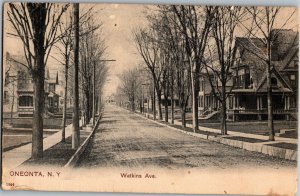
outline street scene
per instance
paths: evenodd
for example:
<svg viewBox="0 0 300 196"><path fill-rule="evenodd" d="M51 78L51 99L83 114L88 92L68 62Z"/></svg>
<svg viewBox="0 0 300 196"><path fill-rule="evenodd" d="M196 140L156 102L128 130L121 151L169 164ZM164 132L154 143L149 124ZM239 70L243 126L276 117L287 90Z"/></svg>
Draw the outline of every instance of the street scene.
<svg viewBox="0 0 300 196"><path fill-rule="evenodd" d="M96 131L87 152L78 163L77 167L87 167L91 168L100 167L124 167L140 168L150 166L173 169L185 167L215 168L222 169L237 167L260 167L264 168L295 167L297 162L285 161L280 161L271 157L265 156L261 154L226 146L220 144L184 134L166 127L147 120L131 112L113 105L107 105L104 110L103 117L100 124L100 128Z"/></svg>
<svg viewBox="0 0 300 196"><path fill-rule="evenodd" d="M262 184L261 194L272 194L263 192L269 190L289 195L293 191L297 168L298 140L298 80L299 46L298 11L296 7L261 7L177 5L47 3L14 2L4 4L3 24L2 127L2 188L8 190L26 186L31 187L35 190L102 191L164 192L156 189L154 184L148 184L153 188L137 189L129 183L128 189L99 189L91 186L77 188L45 185L54 181L34 179L27 182L23 176L54 177L48 169L56 171L57 177L62 176L56 183L63 182L75 171L83 172L85 178L107 183L104 178L96 177L98 169L112 175L121 169L134 172L128 176L140 176L133 173L155 168L159 171L176 172L196 169L194 182L202 177L196 175L198 171L233 171L237 177L240 171L246 176L255 170L261 175L279 175L268 184ZM170 193L204 193L190 190L186 189L167 189ZM287 194L278 184L291 186ZM233 189L235 194L249 194L253 193ZM190 178L181 179L189 184ZM116 178L126 178L123 173ZM222 194L227 191L220 186Z"/></svg>

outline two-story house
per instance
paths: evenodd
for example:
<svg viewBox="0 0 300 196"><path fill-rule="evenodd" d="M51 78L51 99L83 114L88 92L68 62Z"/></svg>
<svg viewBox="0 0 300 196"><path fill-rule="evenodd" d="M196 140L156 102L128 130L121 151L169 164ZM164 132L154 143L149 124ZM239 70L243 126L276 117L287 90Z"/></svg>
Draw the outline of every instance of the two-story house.
<svg viewBox="0 0 300 196"><path fill-rule="evenodd" d="M232 75L227 88L228 97L227 102L227 118L233 120L252 120L257 119L262 120L267 119L267 83L266 64L253 52L264 51L266 47L261 39L255 38L250 38L237 37L235 45L236 49L236 61L235 66L231 68ZM297 111L298 87L298 33L291 30L280 29L282 30L276 30L276 36L273 42L272 49L272 58L271 81L272 85L273 115L275 119L288 119L292 116L296 116ZM216 97L214 96L208 79L208 75L213 78L213 74L202 73L200 80L200 84L199 102L201 114L205 115L211 112L219 110L219 104ZM212 88L218 88L216 85Z"/></svg>
<svg viewBox="0 0 300 196"><path fill-rule="evenodd" d="M28 70L24 65L26 65L26 61L23 56L15 55L11 55L7 52L6 57L5 74L3 92L3 109L4 117L8 115L15 117L30 117L33 115L34 107L34 89L32 79ZM58 76L56 76L56 79L50 79L49 69L46 69L45 78L45 111L55 112L58 107L58 100L59 96L55 92L55 88L58 83Z"/></svg>

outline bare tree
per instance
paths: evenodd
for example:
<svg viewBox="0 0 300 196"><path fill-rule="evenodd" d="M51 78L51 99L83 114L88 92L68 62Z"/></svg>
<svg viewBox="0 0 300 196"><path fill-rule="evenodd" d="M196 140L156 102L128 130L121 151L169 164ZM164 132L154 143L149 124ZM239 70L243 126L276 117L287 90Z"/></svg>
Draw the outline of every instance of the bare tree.
<svg viewBox="0 0 300 196"><path fill-rule="evenodd" d="M73 46L74 35L73 23L74 23L73 19L73 15L70 11L62 20L59 24L59 28L60 32L65 32L65 34L59 41L59 46L56 47L58 51L59 55L63 60L61 60L52 55L50 56L59 62L59 63L65 67L63 67L64 77L64 101L63 108L62 129L62 142L65 142L65 131L67 116L67 104L69 88L68 86L70 71L69 72L70 66L71 58Z"/></svg>
<svg viewBox="0 0 300 196"><path fill-rule="evenodd" d="M140 28L134 32L133 31L134 37L134 41L137 49L139 53L142 57L144 61L152 76L153 80L154 87L157 97L158 103L159 117L160 121L162 118L161 101L162 89L161 82L161 78L163 71L164 68L161 66L159 66L160 51L160 47L158 42L157 41L157 33L153 28L148 30ZM153 99L153 107L154 119L156 119L155 104L155 96Z"/></svg>
<svg viewBox="0 0 300 196"><path fill-rule="evenodd" d="M221 133L225 135L227 134L226 117L227 108L226 107L226 101L233 86L229 89L227 89L228 82L232 80L231 69L236 62L235 53L236 53L235 46L235 36L237 27L240 20L242 20L245 15L244 9L240 7L218 7L220 6L214 8L212 31L212 46L207 46L207 54L208 58L206 58L205 65L206 72L208 75L207 77L212 88L212 91L214 95L221 104L221 112L220 110L221 118ZM209 76L212 74L214 79Z"/></svg>
<svg viewBox="0 0 300 196"><path fill-rule="evenodd" d="M80 53L80 73L81 81L82 85L81 86L84 96L84 104L85 123L87 124L93 116L94 100L96 96L93 95L93 88L97 86L93 83L94 79L93 81L94 75L96 79L96 72L97 66L101 66L103 62L103 57L105 53L106 48L104 40L101 37L101 25L95 25L95 21L91 13L88 21L81 27L81 31L86 32L81 35L82 42L80 44L81 48ZM95 74L93 73L95 69Z"/></svg>
<svg viewBox="0 0 300 196"><path fill-rule="evenodd" d="M178 27L183 35L185 44L187 57L187 61L191 68L191 75L192 95L193 127L194 131L198 130L198 105L199 83L199 78L201 66L205 57L203 56L207 42L208 35L210 31L213 19L213 8L210 6L201 7L191 6L182 6L184 5L177 6L173 5L172 8L177 17L178 23Z"/></svg>
<svg viewBox="0 0 300 196"><path fill-rule="evenodd" d="M135 104L139 95L139 89L141 88L139 70L136 68L125 71L121 74L119 78L121 82L121 83L118 88L119 93L117 94L121 94L126 95L130 104L130 110L134 112L136 108L135 109Z"/></svg>
<svg viewBox="0 0 300 196"><path fill-rule="evenodd" d="M80 138L79 119L79 85L78 81L79 79L78 75L79 69L79 42L79 3L75 3L74 6L74 12L73 10L74 18L74 31L75 37L74 56L74 77L73 96L73 121L72 140L72 148L75 149L79 147L80 142Z"/></svg>
<svg viewBox="0 0 300 196"><path fill-rule="evenodd" d="M270 7L246 7L247 12L250 16L250 25L244 25L248 23L241 22L239 23L246 32L249 38L248 40L252 47L244 46L245 49L250 52L265 65L265 67L267 78L267 82L268 116L269 138L270 142L275 140L275 135L273 117L273 106L272 95L271 74L274 67L274 63L272 57L274 41L283 28L290 22L291 22L292 18L296 13L296 8L285 18L279 18L280 8L278 7ZM275 24L280 20L282 21L282 25L275 30ZM259 45L253 41L253 37L257 39ZM263 44L263 47L258 46Z"/></svg>
<svg viewBox="0 0 300 196"><path fill-rule="evenodd" d="M175 93L178 95L179 103L181 109L182 125L184 128L186 125L186 113L189 97L190 99L191 87L190 89L191 81L191 67L186 64L185 60L187 56L185 44L184 39L185 38L180 27L180 23L177 18L177 16L172 7L173 6L158 6L157 13L152 14L147 17L150 22L151 27L153 27L149 29L155 29L157 36L154 41L158 43L159 51L159 58L157 58L157 63L161 69L160 83L162 87L165 100L165 120L168 121L168 99L171 95L171 123L174 123L174 115L175 105L174 97Z"/></svg>
<svg viewBox="0 0 300 196"><path fill-rule="evenodd" d="M61 17L68 7L68 4L37 3L7 3L7 12L10 23L11 23L16 34L11 34L18 36L22 42L27 63L26 65L32 77L34 86L34 106L33 123L32 142L32 158L41 158L43 155L43 123L44 103L44 88L45 66L52 47L61 37L58 31L58 27Z"/></svg>

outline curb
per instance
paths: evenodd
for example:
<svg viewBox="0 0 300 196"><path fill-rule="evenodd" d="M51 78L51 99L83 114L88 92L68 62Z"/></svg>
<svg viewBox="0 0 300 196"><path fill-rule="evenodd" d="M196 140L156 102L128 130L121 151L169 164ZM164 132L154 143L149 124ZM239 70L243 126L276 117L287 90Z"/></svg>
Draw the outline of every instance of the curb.
<svg viewBox="0 0 300 196"><path fill-rule="evenodd" d="M102 117L102 112L96 122L95 126L93 128L91 133L90 134L85 140L82 144L76 151L66 164L62 167L66 168L69 167L74 167L82 154L85 150L91 138L99 124L99 122Z"/></svg>
<svg viewBox="0 0 300 196"><path fill-rule="evenodd" d="M267 145L260 143L252 143L243 141L227 139L228 135L224 136L205 135L205 134L190 132L179 129L156 121L143 116L143 115L137 113L133 113L136 115L150 121L155 123L169 128L180 132L186 134L203 139L205 139L211 141L238 148L250 151L257 152L268 155L274 157L276 157L288 160L297 161L297 150L294 150L276 147Z"/></svg>

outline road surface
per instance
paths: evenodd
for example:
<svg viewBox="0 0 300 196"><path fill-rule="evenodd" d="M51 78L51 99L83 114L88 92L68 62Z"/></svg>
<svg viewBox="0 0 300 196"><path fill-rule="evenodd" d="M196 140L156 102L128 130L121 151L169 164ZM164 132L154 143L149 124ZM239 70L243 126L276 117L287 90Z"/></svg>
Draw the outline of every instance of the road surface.
<svg viewBox="0 0 300 196"><path fill-rule="evenodd" d="M182 133L160 125L140 117L133 113L113 105L106 105L103 117L98 128L87 149L78 164L78 167L128 167L141 168L145 167L176 168L188 167L209 168L217 168L222 169L239 167L244 168L254 167L274 169L281 168L296 168L296 162L270 157L260 153L252 152L228 146L214 142L205 140Z"/></svg>

